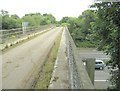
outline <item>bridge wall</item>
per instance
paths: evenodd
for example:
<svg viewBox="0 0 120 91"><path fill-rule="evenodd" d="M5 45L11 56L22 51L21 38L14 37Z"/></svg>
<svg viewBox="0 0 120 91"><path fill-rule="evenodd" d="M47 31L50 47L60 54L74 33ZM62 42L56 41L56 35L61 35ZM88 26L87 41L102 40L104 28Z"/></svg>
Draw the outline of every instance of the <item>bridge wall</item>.
<svg viewBox="0 0 120 91"><path fill-rule="evenodd" d="M74 89L94 89L94 87L88 74L84 65L83 66L83 62L79 55L79 53L71 36L67 27L65 27L66 33L67 50L67 55L69 63L70 78L71 84L71 88Z"/></svg>

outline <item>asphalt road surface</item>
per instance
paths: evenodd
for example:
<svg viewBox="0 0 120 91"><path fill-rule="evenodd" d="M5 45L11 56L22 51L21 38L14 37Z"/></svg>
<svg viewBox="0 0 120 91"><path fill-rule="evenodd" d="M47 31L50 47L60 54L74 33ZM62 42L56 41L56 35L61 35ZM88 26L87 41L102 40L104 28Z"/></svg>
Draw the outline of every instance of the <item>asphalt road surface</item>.
<svg viewBox="0 0 120 91"><path fill-rule="evenodd" d="M30 89L35 82L36 76L37 76L39 71L40 71L41 66L43 65L44 61L46 58L56 39L56 38L60 33L62 29L62 27L58 27L56 28L51 30L46 33L43 34L25 43L10 50L6 52L2 55L2 61L2 89Z"/></svg>
<svg viewBox="0 0 120 91"><path fill-rule="evenodd" d="M108 81L110 77L109 70L107 68L106 66L104 70L95 70L95 76L94 85L96 89L106 89L110 86L110 82Z"/></svg>
<svg viewBox="0 0 120 91"><path fill-rule="evenodd" d="M83 48L79 49L80 51L80 55L81 57L90 58L103 59L104 60L105 59L109 59L109 56L105 55L105 53L101 51L97 51L96 49L92 48Z"/></svg>
<svg viewBox="0 0 120 91"><path fill-rule="evenodd" d="M110 86L110 82L109 84L108 80L110 77L109 70L107 68L106 66L104 70L95 70L95 74L94 85L96 89L107 89L108 86ZM92 49L91 47L91 49L87 48L88 49L85 48L83 49L79 49L80 55L82 58L88 58L103 59L109 59L109 56L105 55L105 53L101 51L97 51L96 49Z"/></svg>

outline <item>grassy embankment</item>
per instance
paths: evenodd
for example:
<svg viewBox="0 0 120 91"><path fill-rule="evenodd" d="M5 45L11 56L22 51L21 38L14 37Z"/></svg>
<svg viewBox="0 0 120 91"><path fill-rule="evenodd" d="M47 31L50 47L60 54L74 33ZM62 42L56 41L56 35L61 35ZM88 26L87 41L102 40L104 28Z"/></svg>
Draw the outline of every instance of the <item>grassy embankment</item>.
<svg viewBox="0 0 120 91"><path fill-rule="evenodd" d="M51 75L53 71L55 62L56 60L59 47L62 33L62 31L59 36L57 38L48 56L48 57L45 62L43 67L42 68L41 72L40 70L40 75L38 80L35 86L35 89L47 89L49 85L51 79Z"/></svg>

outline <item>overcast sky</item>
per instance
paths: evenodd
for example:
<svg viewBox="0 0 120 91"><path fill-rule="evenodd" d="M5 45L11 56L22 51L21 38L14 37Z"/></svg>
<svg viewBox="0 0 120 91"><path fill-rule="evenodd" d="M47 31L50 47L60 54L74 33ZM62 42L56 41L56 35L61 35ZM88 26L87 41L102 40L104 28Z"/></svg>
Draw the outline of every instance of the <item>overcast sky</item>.
<svg viewBox="0 0 120 91"><path fill-rule="evenodd" d="M11 14L16 14L21 17L28 13L38 13L38 12L42 14L45 13L50 13L55 16L57 20L60 20L62 17L67 16L76 17L80 15L83 11L89 8L89 4L90 5L92 4L94 0L1 0L0 3L0 10L2 9L8 11L10 15Z"/></svg>

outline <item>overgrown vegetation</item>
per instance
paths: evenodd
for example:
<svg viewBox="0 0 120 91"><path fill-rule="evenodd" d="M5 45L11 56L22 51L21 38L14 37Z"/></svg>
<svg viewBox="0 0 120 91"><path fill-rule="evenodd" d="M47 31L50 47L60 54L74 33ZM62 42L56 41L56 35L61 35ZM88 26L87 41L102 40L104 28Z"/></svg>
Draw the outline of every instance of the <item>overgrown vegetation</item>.
<svg viewBox="0 0 120 91"><path fill-rule="evenodd" d="M8 11L1 10L2 19L1 17L2 21L2 29L8 29L17 28L21 28L22 26L22 22L28 22L28 26L30 27L34 26L37 27L41 25L55 24L56 22L56 21L55 17L51 14L43 14L43 15L39 13L35 13L25 14L26 15L21 18L17 15L15 14L11 15L10 16Z"/></svg>
<svg viewBox="0 0 120 91"><path fill-rule="evenodd" d="M61 33L57 38L53 46L49 55L48 54L48 58L47 58L45 63L40 73L40 74L39 78L35 87L35 89L47 89L49 85L51 78L54 67L54 64L56 60L57 56L57 54L60 43L61 37Z"/></svg>
<svg viewBox="0 0 120 91"><path fill-rule="evenodd" d="M98 17L98 19L96 19L96 22L93 27L97 36L99 36L99 40L101 40L100 43L99 50L104 50L107 54L111 56L111 57L110 61L113 68L115 67L119 69L117 71L112 74L111 81L115 87L116 89L117 87L118 91L120 90L120 20L119 22L120 16L120 2L100 2L102 3L97 3L92 6L98 9L95 11Z"/></svg>
<svg viewBox="0 0 120 91"><path fill-rule="evenodd" d="M109 62L110 62L113 68L118 68L118 70L112 74L111 81L114 86L115 84L115 89L116 87L119 91L120 89L120 2L104 2L100 1L91 6L91 8L94 8L94 10L87 10L83 12L80 16L76 18L77 17L63 17L63 19L59 22L63 25L67 25L72 36L77 47L97 47L99 51L100 50L103 50L108 56L109 54L111 58Z"/></svg>
<svg viewBox="0 0 120 91"><path fill-rule="evenodd" d="M77 17L63 17L63 19L59 22L63 25L67 25L70 32L74 40L77 47L90 47L94 48L98 46L98 41L95 39L96 35L93 30L92 28L97 16L96 17L96 13L92 10L87 10L83 12L81 16L80 14L80 16L76 18Z"/></svg>

